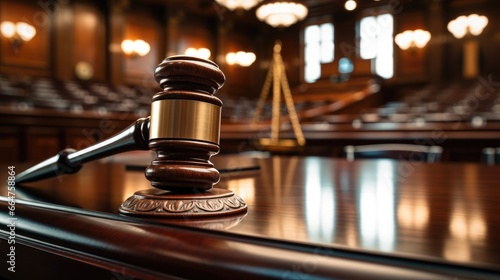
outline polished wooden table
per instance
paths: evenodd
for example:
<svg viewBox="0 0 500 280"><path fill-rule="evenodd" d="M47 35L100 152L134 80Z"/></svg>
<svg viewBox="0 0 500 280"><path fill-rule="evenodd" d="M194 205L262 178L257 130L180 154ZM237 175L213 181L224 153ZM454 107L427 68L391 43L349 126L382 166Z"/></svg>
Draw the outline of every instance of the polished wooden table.
<svg viewBox="0 0 500 280"><path fill-rule="evenodd" d="M182 278L227 279L261 279L270 278L293 279L499 279L500 272L500 166L454 163L425 164L390 160L363 160L352 162L334 158L281 156L259 158L219 155L212 158L223 177L217 187L231 189L247 202L249 211L246 215L200 220L186 218L173 220L152 220L118 215L118 206L135 191L151 187L142 172L149 159L149 153L130 153L87 164L76 174L41 181L15 187L15 216L8 216L7 165L2 165L0 175L2 182L0 216L1 252L7 260L12 244L7 243L12 232L8 226L15 217L15 273L8 271L9 264L3 264L0 275L9 278L27 279L34 277L41 279L156 279ZM17 174L28 166L19 164L15 166Z"/></svg>

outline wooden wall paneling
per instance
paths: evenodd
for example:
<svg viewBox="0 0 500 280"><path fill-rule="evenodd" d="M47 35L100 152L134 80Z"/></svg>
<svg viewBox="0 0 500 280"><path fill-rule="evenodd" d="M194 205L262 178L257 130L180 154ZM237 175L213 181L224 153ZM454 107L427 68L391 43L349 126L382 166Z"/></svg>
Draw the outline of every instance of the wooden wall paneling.
<svg viewBox="0 0 500 280"><path fill-rule="evenodd" d="M359 54L355 56L355 60L353 62L354 67L352 75L366 76L371 75L372 75L372 63L370 59L362 59L359 55Z"/></svg>
<svg viewBox="0 0 500 280"><path fill-rule="evenodd" d="M444 48L444 54L441 59L444 61L444 65L443 69L442 78L447 81L454 81L461 80L462 72L462 47L461 40L456 39L446 28L445 35L446 33L446 40ZM443 6L443 14L442 12L443 20L446 25L461 14L454 5L453 3L444 3Z"/></svg>
<svg viewBox="0 0 500 280"><path fill-rule="evenodd" d="M165 38L166 50L166 57L180 54L179 46L178 45L179 39L182 33L181 29L182 21L184 14L179 11L180 10L166 8L165 12L166 16L166 34Z"/></svg>
<svg viewBox="0 0 500 280"><path fill-rule="evenodd" d="M427 63L426 69L428 81L437 85L443 78L444 62L444 56L446 43L449 33L446 26L449 23L444 20L443 6L441 1L434 1L429 5L426 16L428 30L431 34L431 39L426 47L427 51L426 63Z"/></svg>
<svg viewBox="0 0 500 280"><path fill-rule="evenodd" d="M216 51L215 58L214 56L215 61L219 66L222 71L226 74L228 66L226 63L225 55L229 52L229 42L227 39L228 34L230 33L230 29L229 29L227 24L224 24L220 22L217 24L216 37L215 35L216 40L215 45Z"/></svg>
<svg viewBox="0 0 500 280"><path fill-rule="evenodd" d="M223 87L219 91L219 95L222 96L226 95L231 96L234 92L231 84L228 80L228 74L232 66L228 65L225 57L228 52L230 52L230 41L228 40L228 36L231 32L231 24L224 23L219 21L216 28L215 44L216 52L214 58L214 62L216 62L226 77L226 81Z"/></svg>
<svg viewBox="0 0 500 280"><path fill-rule="evenodd" d="M400 49L395 43L394 46L394 52L396 60L395 69L395 74L401 77L412 77L412 79L421 79L426 76L426 68L427 46L424 48L412 48L405 50ZM429 30L424 22L425 14L421 11L412 11L408 12L404 11L396 17L395 22L394 36L405 31L410 30L422 29L429 31Z"/></svg>
<svg viewBox="0 0 500 280"><path fill-rule="evenodd" d="M212 29L209 21L202 18L199 19L193 18L190 16L182 17L182 22L180 26L178 26L179 30L178 36L176 41L174 41L176 47L174 51L177 55L184 54L185 50L190 47L197 48L208 48L211 52L211 56L209 59L215 61L215 33Z"/></svg>
<svg viewBox="0 0 500 280"><path fill-rule="evenodd" d="M426 61L427 65L426 69L428 73L428 81L434 84L442 83L445 61L443 58L445 55L446 47L446 43L448 39L449 33L446 26L448 22L445 21L442 2L438 1L435 1L429 5L426 18L428 26L428 30L431 34L431 39L426 47L427 53Z"/></svg>
<svg viewBox="0 0 500 280"><path fill-rule="evenodd" d="M232 29L234 30L227 30L222 40L224 40L224 49L222 49L220 54L221 60L220 66L226 76L226 83L223 89L221 89L221 94L226 94L235 97L258 97L262 86L256 77L259 66L259 61L262 61L262 56L257 51L256 45L258 43L255 37L248 34L249 33ZM243 67L239 65L230 65L225 62L225 57L227 53L232 52L236 53L237 51L252 52L256 54L256 61L248 67ZM272 48L268 49L264 49L263 51L268 51L272 58ZM266 74L269 69L264 69Z"/></svg>
<svg viewBox="0 0 500 280"><path fill-rule="evenodd" d="M210 49L211 53L210 59L216 62L224 73L226 77L226 81L224 86L218 94L240 97L258 96L261 87L261 83L258 77L259 73L259 61L263 61L259 51L267 51L258 46L262 44L262 40L257 36L258 32L248 26L236 24L233 20L229 18L222 21L218 19L212 19L200 16L195 16L170 10L167 25L167 33L168 55L176 55L183 54L188 47L199 48L204 47ZM225 61L225 55L229 52L235 52L240 51L255 52L257 59L250 67L243 67L235 65L228 65ZM268 50L272 57L272 47Z"/></svg>
<svg viewBox="0 0 500 280"><path fill-rule="evenodd" d="M107 126L96 126L78 127L80 128L72 127L65 127L64 137L64 141L63 145L65 148L69 147L78 150L80 150L110 138L126 128L122 125L117 123L110 120L103 120L99 123L106 124L110 124Z"/></svg>
<svg viewBox="0 0 500 280"><path fill-rule="evenodd" d="M163 27L153 14L144 12L131 11L131 12L125 14L125 21L123 29L123 35L122 40L129 39L134 40L141 39L147 42L150 46L150 52L144 56L130 56L122 55L123 61L122 70L124 81L129 84L144 85L145 81L149 81L156 67L163 59L162 55L163 53L162 35Z"/></svg>
<svg viewBox="0 0 500 280"><path fill-rule="evenodd" d="M11 21L15 23L22 21L34 26L36 30L36 34L32 40L24 44L17 50L13 48L8 39L1 36L0 63L1 67L0 69L3 73L43 76L49 76L51 72L51 38L52 17L55 11L46 6L43 2L39 3L30 1L0 1L0 21Z"/></svg>
<svg viewBox="0 0 500 280"><path fill-rule="evenodd" d="M29 127L26 132L27 142L27 161L41 161L53 156L58 153L61 149L61 143L60 139L61 137L61 133L59 128L44 127Z"/></svg>
<svg viewBox="0 0 500 280"><path fill-rule="evenodd" d="M487 16L489 21L488 24L480 35L474 38L479 42L479 74L485 78L490 74L497 78L494 80L498 81L500 77L500 71L498 65L500 65L500 55L498 55L498 51L500 48L500 16L499 18L500 4L497 0L487 5L477 6L477 5L470 9L466 14L478 13L476 14Z"/></svg>
<svg viewBox="0 0 500 280"><path fill-rule="evenodd" d="M123 27L125 19L124 10L121 6L111 4L110 11L108 16L109 28L109 45L107 49L109 53L109 64L108 68L109 74L109 79L112 84L121 84L123 81L123 72L122 70L124 62L124 56L121 50L120 46L123 36ZM110 1L111 3L114 1Z"/></svg>
<svg viewBox="0 0 500 280"><path fill-rule="evenodd" d="M20 149L20 140L19 142L20 134L18 127L0 127L0 162L11 163L19 162L21 160Z"/></svg>
<svg viewBox="0 0 500 280"><path fill-rule="evenodd" d="M339 60L344 57L350 59L354 66L353 73L367 71L363 67L359 68L360 60L357 49L356 26L356 18L354 14L348 14L342 15L334 16L334 33L335 55L334 62L332 63L331 70L326 74L335 75L339 75L338 67L339 65ZM361 60L361 66L363 63Z"/></svg>
<svg viewBox="0 0 500 280"><path fill-rule="evenodd" d="M72 148L78 150L88 147L96 143L99 136L91 132L96 128L73 128L69 127L65 129L65 137L64 142L65 140L64 146L68 148Z"/></svg>
<svg viewBox="0 0 500 280"><path fill-rule="evenodd" d="M92 80L105 81L107 77L106 74L106 54L107 50L106 45L106 26L103 11L99 7L86 3L76 2L73 9L74 19L73 33L74 35L74 56L72 62L73 71L77 63L82 62L89 63L93 69L93 75Z"/></svg>
<svg viewBox="0 0 500 280"><path fill-rule="evenodd" d="M64 80L69 80L74 78L73 71L72 58L74 55L74 43L73 39L74 35L73 33L74 19L72 9L70 5L62 4L57 6L57 13L55 13L54 22L54 30L55 34L54 39L54 50L55 70L54 74L56 78Z"/></svg>

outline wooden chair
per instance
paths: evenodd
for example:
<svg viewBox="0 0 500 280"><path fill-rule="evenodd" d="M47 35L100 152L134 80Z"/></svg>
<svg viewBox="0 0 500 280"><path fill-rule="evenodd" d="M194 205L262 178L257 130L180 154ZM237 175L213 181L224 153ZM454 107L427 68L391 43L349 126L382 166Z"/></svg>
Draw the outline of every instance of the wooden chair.
<svg viewBox="0 0 500 280"><path fill-rule="evenodd" d="M370 144L372 145L367 145L351 146L353 145L346 146L344 150L348 161L352 161L356 159L364 159L385 158L400 159L412 161L420 161L430 163L439 162L442 152L442 147L438 146L429 146L410 144Z"/></svg>
<svg viewBox="0 0 500 280"><path fill-rule="evenodd" d="M488 165L500 165L500 147L495 148L491 147L487 147L482 150L482 162Z"/></svg>

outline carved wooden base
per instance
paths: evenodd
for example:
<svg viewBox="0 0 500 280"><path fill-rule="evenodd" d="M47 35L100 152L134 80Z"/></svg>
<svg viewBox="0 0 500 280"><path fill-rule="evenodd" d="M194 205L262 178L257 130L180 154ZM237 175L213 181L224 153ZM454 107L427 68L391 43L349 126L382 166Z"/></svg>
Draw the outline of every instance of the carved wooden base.
<svg viewBox="0 0 500 280"><path fill-rule="evenodd" d="M211 217L244 213L248 210L245 202L231 191L226 189L214 188L202 193L184 194L157 189L140 190L126 200L119 208L119 212L123 214L128 215L147 217L180 218L192 218Z"/></svg>

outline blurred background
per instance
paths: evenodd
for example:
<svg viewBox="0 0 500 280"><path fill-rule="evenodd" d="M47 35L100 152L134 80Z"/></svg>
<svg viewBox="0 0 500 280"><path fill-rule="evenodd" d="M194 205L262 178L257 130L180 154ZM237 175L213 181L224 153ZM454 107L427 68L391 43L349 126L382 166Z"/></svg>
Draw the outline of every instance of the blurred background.
<svg viewBox="0 0 500 280"><path fill-rule="evenodd" d="M117 133L138 118L149 115L152 95L160 89L153 77L154 69L165 57L185 54L207 58L217 63L226 76L227 82L217 95L224 102L221 133L221 153L235 153L259 150L258 140L269 136L273 111L271 104L272 94L262 97L267 74L274 63L273 48L280 41L282 62L297 116L307 144L297 153L333 157L344 157L344 146L357 144L400 143L443 146L443 161L481 161L483 148L497 146L500 138L500 57L498 53L500 42L500 2L491 0L356 0L267 1L207 0L110 0L106 1L74 0L4 1L0 2L0 162L38 161L49 157L66 147L81 149ZM282 137L294 138L288 107L283 104L279 108ZM255 115L259 97L263 100L262 113ZM251 125L253 117L257 124Z"/></svg>

